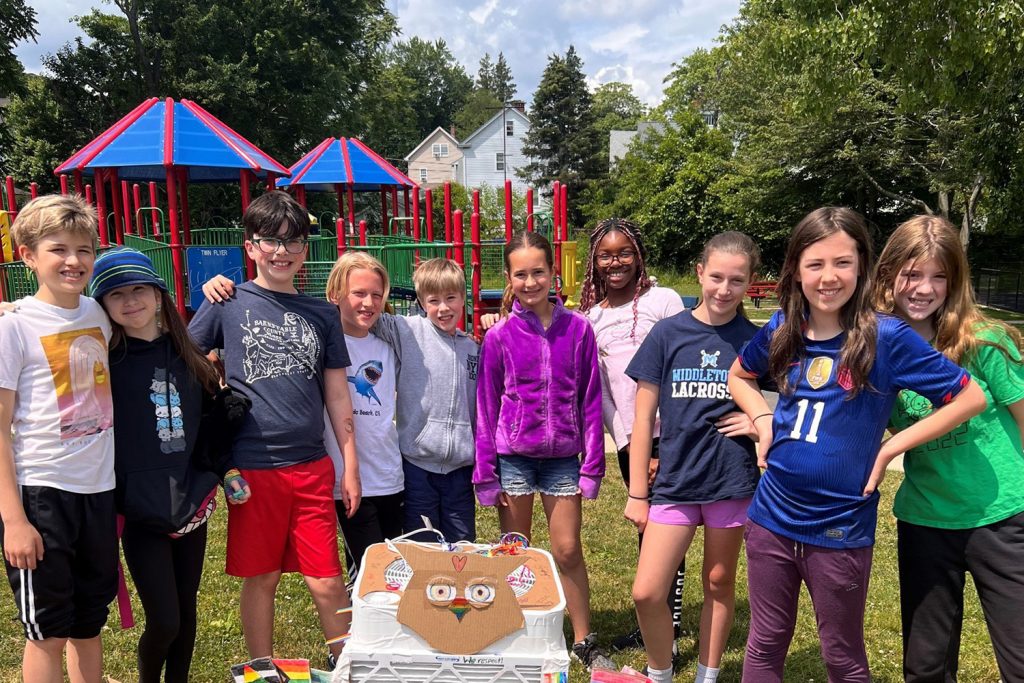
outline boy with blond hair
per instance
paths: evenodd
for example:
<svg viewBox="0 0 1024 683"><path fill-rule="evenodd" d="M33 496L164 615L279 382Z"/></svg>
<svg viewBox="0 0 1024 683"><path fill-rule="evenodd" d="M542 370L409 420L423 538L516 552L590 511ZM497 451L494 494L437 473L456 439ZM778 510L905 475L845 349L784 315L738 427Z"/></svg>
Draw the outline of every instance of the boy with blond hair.
<svg viewBox="0 0 1024 683"><path fill-rule="evenodd" d="M422 262L414 272L413 280L418 301L426 317L382 315L373 333L394 347L398 361L396 421L405 479L405 532L423 527L423 516L450 541L476 540L475 505L471 480L475 456L476 382L480 346L457 325L465 316L466 282L463 270L451 259L435 258Z"/></svg>
<svg viewBox="0 0 1024 683"><path fill-rule="evenodd" d="M114 498L113 405L109 386L108 345L112 328L99 304L82 294L92 273L96 253L97 215L80 196L43 196L26 204L11 228L20 259L34 272L39 285L35 294L17 301L17 312L0 317L0 441L0 525L6 570L26 637L22 662L22 680L34 683L60 683L63 679L62 654L67 651L68 676L73 683L99 683L102 672L101 631L117 589L117 546Z"/></svg>

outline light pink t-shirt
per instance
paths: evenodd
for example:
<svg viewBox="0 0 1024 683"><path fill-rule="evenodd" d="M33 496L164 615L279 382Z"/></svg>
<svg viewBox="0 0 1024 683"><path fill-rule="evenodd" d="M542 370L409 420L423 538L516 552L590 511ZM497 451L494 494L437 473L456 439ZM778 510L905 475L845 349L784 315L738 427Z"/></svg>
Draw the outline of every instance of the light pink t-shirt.
<svg viewBox="0 0 1024 683"><path fill-rule="evenodd" d="M654 286L638 298L634 332L634 314L632 301L619 306L606 308L596 305L586 313L594 328L603 380L602 386L603 420L606 428L612 436L619 450L629 443L635 412L636 382L626 375L625 371L634 354L656 322L681 312L684 308L680 296L673 289ZM658 435L660 426L656 423L654 435Z"/></svg>

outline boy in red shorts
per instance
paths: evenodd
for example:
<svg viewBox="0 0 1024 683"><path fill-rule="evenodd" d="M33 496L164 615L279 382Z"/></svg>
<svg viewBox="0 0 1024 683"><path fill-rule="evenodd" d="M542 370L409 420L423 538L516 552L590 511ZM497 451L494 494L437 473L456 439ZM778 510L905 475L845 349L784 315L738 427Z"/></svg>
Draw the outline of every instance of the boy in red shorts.
<svg viewBox="0 0 1024 683"><path fill-rule="evenodd" d="M246 253L255 263L258 277L237 287L235 297L219 304L203 304L191 323L190 332L203 350L225 349L224 363L227 382L252 400L252 408L234 440L233 460L252 490L252 497L245 506L229 506L227 573L243 578L240 607L244 635L251 658L273 656L274 595L282 572L301 572L313 599L334 661L342 646L336 639L348 631L349 617L336 615L336 609L349 606L337 545L337 517L333 502L334 470L323 444L323 413L325 404L345 459L342 492L346 515L352 516L360 503L360 486L353 434L352 409L345 369L350 363L336 307L297 292L292 281L305 260L309 223L307 212L284 192L274 191L255 199L243 217Z"/></svg>

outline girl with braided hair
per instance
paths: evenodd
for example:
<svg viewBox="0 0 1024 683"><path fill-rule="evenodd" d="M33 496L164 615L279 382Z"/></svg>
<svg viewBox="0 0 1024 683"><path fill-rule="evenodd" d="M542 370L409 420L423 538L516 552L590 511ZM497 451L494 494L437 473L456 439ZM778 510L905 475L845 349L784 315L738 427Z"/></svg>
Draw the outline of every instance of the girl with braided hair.
<svg viewBox="0 0 1024 683"><path fill-rule="evenodd" d="M656 286L646 269L646 250L638 227L627 219L609 218L599 222L590 236L585 279L582 286L579 311L588 317L594 329L599 351L599 361L602 377L602 408L604 426L615 441L620 472L627 487L630 481L629 450L634 414L636 383L624 373L627 366L655 323L683 311L681 297L674 290ZM684 562L680 562L668 599L675 631L678 636L681 617ZM612 642L615 649L644 646L640 628L635 629ZM652 481L658 465L657 439L659 432L656 424L649 477ZM641 545L644 537L641 531L639 538Z"/></svg>

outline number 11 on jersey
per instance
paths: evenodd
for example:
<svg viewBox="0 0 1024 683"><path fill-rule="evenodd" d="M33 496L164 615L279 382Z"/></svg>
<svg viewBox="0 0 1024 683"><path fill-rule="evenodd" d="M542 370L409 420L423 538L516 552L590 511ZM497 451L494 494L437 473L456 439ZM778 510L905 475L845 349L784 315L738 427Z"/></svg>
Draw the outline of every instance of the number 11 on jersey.
<svg viewBox="0 0 1024 683"><path fill-rule="evenodd" d="M798 401L798 413L796 423L794 429L790 432L790 437L794 439L803 439L810 443L817 443L818 438L817 435L824 408L824 401L815 401L811 407L813 414L809 430L806 436L802 435L802 431L809 403L808 399L802 399Z"/></svg>

